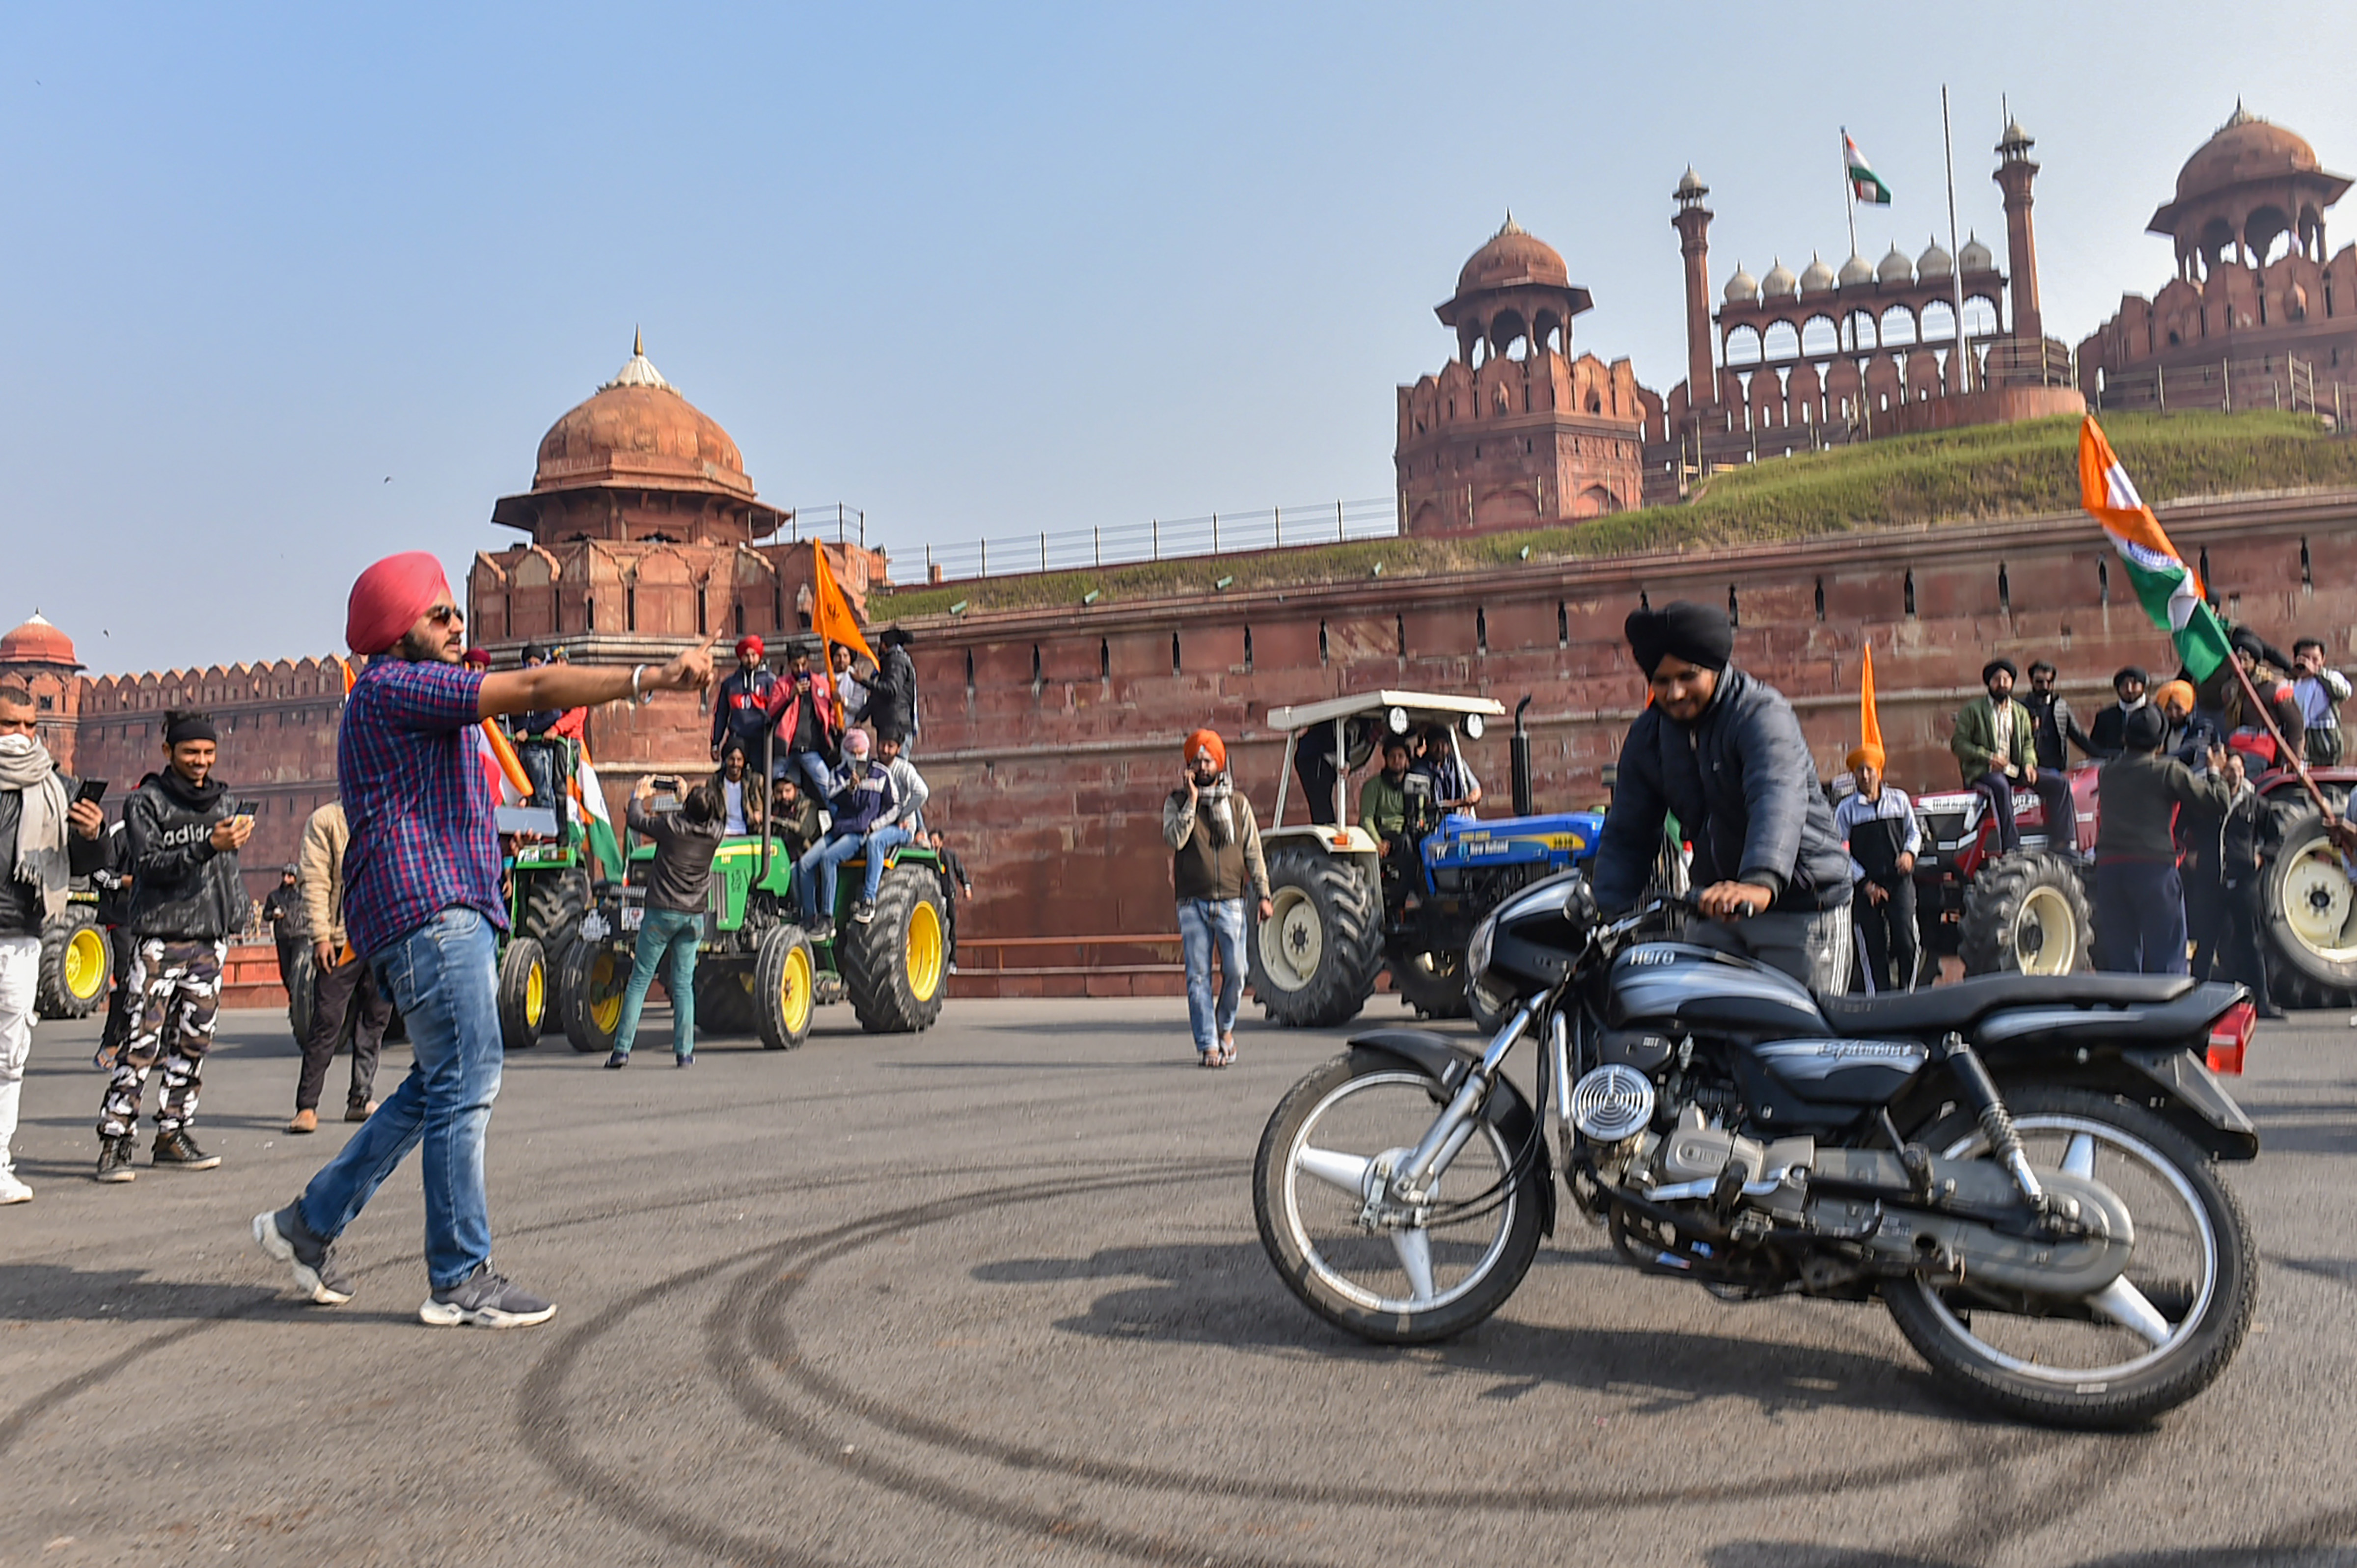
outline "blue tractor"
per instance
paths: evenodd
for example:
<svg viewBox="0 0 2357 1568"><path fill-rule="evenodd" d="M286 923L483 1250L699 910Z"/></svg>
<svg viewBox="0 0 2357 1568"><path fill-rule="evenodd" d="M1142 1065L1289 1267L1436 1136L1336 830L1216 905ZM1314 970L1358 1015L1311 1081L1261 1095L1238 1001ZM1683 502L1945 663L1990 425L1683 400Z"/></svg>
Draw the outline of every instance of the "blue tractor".
<svg viewBox="0 0 2357 1568"><path fill-rule="evenodd" d="M1529 745L1518 707L1512 751L1514 816L1498 819L1443 812L1412 774L1406 838L1415 854L1394 853L1355 820L1351 775L1368 763L1384 736L1422 732L1453 749L1459 736L1478 740L1506 710L1493 699L1380 690L1269 711L1267 724L1288 734L1275 815L1263 834L1275 909L1248 945L1254 994L1270 1018L1297 1026L1331 1026L1358 1015L1385 969L1401 998L1425 1016L1462 1016L1469 1009L1464 959L1473 929L1491 909L1519 887L1592 858L1603 819L1592 811L1536 815L1531 810ZM1297 778L1308 802L1308 822L1286 823L1288 804Z"/></svg>

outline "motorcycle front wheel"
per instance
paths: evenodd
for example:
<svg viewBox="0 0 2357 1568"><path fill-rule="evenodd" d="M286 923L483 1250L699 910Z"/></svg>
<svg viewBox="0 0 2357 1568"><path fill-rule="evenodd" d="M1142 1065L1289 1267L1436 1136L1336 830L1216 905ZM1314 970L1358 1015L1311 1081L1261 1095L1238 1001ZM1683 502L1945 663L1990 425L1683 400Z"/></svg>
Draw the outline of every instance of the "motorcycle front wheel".
<svg viewBox="0 0 2357 1568"><path fill-rule="evenodd" d="M2244 1337L2255 1308L2257 1277L2255 1248L2239 1205L2212 1162L2185 1134L2144 1107L2088 1090L2037 1085L2006 1089L2005 1098L2033 1167L2101 1181L2126 1203L2134 1225L2129 1267L2114 1283L2084 1300L2002 1299L1961 1282L1914 1277L1884 1284L1885 1304L1905 1337L1944 1380L1980 1402L2043 1424L2101 1430L2141 1423L2197 1396L2225 1369ZM1971 1114L1955 1110L1913 1137L1946 1158L1987 1158L1989 1144Z"/></svg>
<svg viewBox="0 0 2357 1568"><path fill-rule="evenodd" d="M1274 1112L1261 1142L1254 1174L1254 1209L1264 1247L1288 1287L1319 1316L1365 1339L1388 1344L1421 1343L1453 1337L1488 1317L1513 1293L1530 1266L1541 1240L1544 1172L1537 1161L1515 1172L1516 1150L1496 1122L1481 1118L1436 1184L1425 1225L1412 1225L1384 1197L1390 1171L1420 1142L1446 1101L1437 1081L1404 1062L1367 1052L1331 1059L1297 1084Z"/></svg>

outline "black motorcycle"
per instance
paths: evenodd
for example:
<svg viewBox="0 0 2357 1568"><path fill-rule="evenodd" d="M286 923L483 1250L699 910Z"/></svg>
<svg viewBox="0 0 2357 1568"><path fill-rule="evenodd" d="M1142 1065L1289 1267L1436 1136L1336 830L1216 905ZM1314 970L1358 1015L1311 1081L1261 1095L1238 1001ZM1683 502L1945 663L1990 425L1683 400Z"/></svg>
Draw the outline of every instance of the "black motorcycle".
<svg viewBox="0 0 2357 1568"><path fill-rule="evenodd" d="M2256 1014L2244 988L2168 977L1996 975L1888 997L1816 996L1780 971L1674 938L1693 907L1663 901L1608 924L1576 871L1523 889L1481 923L1467 956L1469 975L1512 1008L1483 1053L1407 1028L1369 1032L1289 1091L1266 1126L1254 1171L1255 1212L1265 1248L1291 1289L1319 1316L1370 1340L1399 1344L1441 1339L1480 1323L1514 1292L1555 1219L1554 1143L1571 1197L1632 1268L1693 1279L1727 1301L1798 1294L1882 1303L1938 1375L1964 1394L2018 1417L2066 1426L2111 1427L2142 1421L2195 1396L2223 1370L2250 1323L2257 1283L2255 1245L2217 1162L2255 1157L2256 1130L2209 1070L2212 1058L2236 1072ZM1501 1069L1525 1035L1538 1042L1535 1105Z"/></svg>

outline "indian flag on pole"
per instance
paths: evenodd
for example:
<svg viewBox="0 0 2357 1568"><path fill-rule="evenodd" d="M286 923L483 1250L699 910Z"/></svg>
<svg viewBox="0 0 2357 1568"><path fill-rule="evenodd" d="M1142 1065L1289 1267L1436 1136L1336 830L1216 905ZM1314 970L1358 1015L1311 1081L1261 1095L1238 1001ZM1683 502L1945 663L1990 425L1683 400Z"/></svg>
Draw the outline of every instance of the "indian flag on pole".
<svg viewBox="0 0 2357 1568"><path fill-rule="evenodd" d="M1844 129L1842 135L1847 176L1857 200L1868 205L1889 205L1893 199L1889 188L1872 167L1856 143Z"/></svg>
<svg viewBox="0 0 2357 1568"><path fill-rule="evenodd" d="M610 879L620 880L627 867L600 784L585 741L576 740L576 764L571 789L580 808L590 851L603 865Z"/></svg>
<svg viewBox="0 0 2357 1568"><path fill-rule="evenodd" d="M2078 452L2083 509L2100 521L2124 562L2138 599L2156 625L2170 634L2189 677L2198 684L2226 662L2232 649L2224 628L2204 600L2202 584L2175 549L2122 467L2094 417L2083 422Z"/></svg>

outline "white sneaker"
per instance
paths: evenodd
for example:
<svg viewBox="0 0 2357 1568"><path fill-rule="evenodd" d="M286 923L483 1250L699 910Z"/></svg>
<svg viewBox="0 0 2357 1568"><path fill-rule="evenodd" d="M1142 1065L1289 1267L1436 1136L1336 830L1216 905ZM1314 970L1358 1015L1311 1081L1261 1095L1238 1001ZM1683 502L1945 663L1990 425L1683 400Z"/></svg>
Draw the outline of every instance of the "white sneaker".
<svg viewBox="0 0 2357 1568"><path fill-rule="evenodd" d="M0 1170L0 1206L27 1202L33 1197L33 1189L15 1176L13 1171Z"/></svg>

